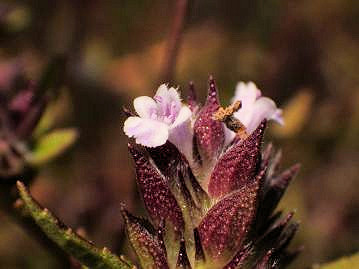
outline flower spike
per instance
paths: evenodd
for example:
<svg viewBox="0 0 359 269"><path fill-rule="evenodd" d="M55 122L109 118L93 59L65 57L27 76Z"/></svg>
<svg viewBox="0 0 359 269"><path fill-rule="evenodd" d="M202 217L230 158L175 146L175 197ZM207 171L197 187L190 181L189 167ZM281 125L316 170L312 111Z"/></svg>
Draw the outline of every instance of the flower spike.
<svg viewBox="0 0 359 269"><path fill-rule="evenodd" d="M205 269L209 268L222 269L232 269L247 268L255 269L270 268L281 268L291 261L299 252L289 252L287 248L298 227L297 223L291 222L293 212L281 219L281 212L273 212L291 179L298 171L297 165L279 174L280 153L275 153L271 144L262 151L262 145L265 129L269 120L281 122L280 111L272 100L263 96L253 83L238 83L236 97L231 106L221 108L214 79L210 77L208 95L204 107L198 104L195 95L193 83L190 83L190 92L187 102L191 115L186 122L189 131L183 132L184 129L171 128L172 121L181 105L178 93L165 85L161 85L154 98L144 97L135 100L135 109L138 115L130 115L125 124L125 133L135 138L137 143L143 144L140 139L157 142L150 137L161 135L161 129L150 125L147 115L152 115L150 119L167 125L168 134L162 143L148 144L143 147L131 143L129 147L135 161L138 185L146 207L157 232L148 232L147 246L152 246L154 239L159 248L166 256L168 268ZM148 123L128 128L131 118ZM146 263L147 269L152 267ZM153 268L161 268L160 264Z"/></svg>

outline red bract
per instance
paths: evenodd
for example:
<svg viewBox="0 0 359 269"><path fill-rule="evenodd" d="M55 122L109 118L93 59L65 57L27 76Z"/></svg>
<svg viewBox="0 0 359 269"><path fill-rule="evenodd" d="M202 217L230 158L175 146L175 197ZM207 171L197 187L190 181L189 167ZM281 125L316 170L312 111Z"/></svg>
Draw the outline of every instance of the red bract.
<svg viewBox="0 0 359 269"><path fill-rule="evenodd" d="M210 81L207 99L205 104L201 110L199 111L198 116L194 124L194 137L198 148L202 158L207 159L216 158L220 152L223 146L224 142L224 127L222 123L213 119L213 113L217 111L220 106L219 104L218 93L214 81L211 77Z"/></svg>
<svg viewBox="0 0 359 269"><path fill-rule="evenodd" d="M177 204L177 203L168 186L166 178L161 174L157 168L153 166L148 157L142 152L138 146L129 144L129 149L135 162L137 182L144 202L151 218L155 224L159 223L161 219L168 219L173 224L175 229L179 231L182 230L184 225L181 211Z"/></svg>
<svg viewBox="0 0 359 269"><path fill-rule="evenodd" d="M220 197L230 192L238 189L252 179L256 172L260 159L261 152L260 152L262 140L266 124L264 121L248 138L243 141L239 141L226 151L219 159L211 175L208 188L209 194L213 197Z"/></svg>

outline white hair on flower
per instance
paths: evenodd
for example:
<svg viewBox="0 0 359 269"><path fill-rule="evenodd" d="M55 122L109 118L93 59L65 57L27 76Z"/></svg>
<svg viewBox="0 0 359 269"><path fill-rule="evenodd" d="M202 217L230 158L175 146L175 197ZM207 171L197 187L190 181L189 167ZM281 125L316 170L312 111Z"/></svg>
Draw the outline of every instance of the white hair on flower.
<svg viewBox="0 0 359 269"><path fill-rule="evenodd" d="M147 147L156 147L165 144L167 140L176 145L179 150L186 155L192 149L191 145L188 145L188 141L192 141L191 137L192 135L190 125L190 121L192 114L191 110L186 105L182 104L180 96L176 88L170 87L170 88L165 84L161 84L154 97L141 96L134 99L134 108L138 115L129 117L124 124L124 131L127 136L135 138L137 143Z"/></svg>

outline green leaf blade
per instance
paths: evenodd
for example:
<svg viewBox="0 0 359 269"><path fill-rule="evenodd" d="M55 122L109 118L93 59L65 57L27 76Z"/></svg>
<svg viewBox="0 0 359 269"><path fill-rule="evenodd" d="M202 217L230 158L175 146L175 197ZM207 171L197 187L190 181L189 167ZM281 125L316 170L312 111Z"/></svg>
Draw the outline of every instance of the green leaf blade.
<svg viewBox="0 0 359 269"><path fill-rule="evenodd" d="M55 130L48 134L44 135L40 137L35 145L34 150L27 156L27 160L31 165L38 166L43 164L55 158L69 148L76 140L78 136L77 130L73 128L68 128L66 129L59 129Z"/></svg>
<svg viewBox="0 0 359 269"><path fill-rule="evenodd" d="M70 255L71 255L84 265L90 268L97 269L124 269L137 268L126 259L126 261L113 254L106 248L100 249L96 247L90 242L81 237L75 233L58 220L48 209L42 207L34 200L24 184L18 181L17 186L20 196L24 204L26 212L30 214L37 224L48 237L52 240L61 248Z"/></svg>

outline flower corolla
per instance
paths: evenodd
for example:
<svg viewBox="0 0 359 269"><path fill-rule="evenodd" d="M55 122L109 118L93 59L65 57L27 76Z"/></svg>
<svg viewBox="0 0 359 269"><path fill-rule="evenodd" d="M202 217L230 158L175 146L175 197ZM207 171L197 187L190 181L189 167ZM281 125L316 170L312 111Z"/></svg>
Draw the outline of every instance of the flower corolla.
<svg viewBox="0 0 359 269"><path fill-rule="evenodd" d="M282 110L277 108L275 102L271 99L267 97L262 96L261 90L258 89L256 85L252 82L244 83L246 82L239 82L236 87L235 94L231 101L233 103L237 101L241 101L241 109L234 113L234 117L241 121L241 123L245 126L248 133L251 134L259 125L264 119L269 120L273 120L280 124L284 124L282 116Z"/></svg>
<svg viewBox="0 0 359 269"><path fill-rule="evenodd" d="M131 116L124 122L124 131L127 136L135 138L137 144L140 144L147 147L157 147L165 144L167 140L177 146L177 148L185 154L190 150L188 147L188 139L192 135L191 132L190 121L192 113L188 106L184 105L181 101L180 95L176 89L172 87L169 88L166 84L161 84L154 97L141 96L134 99L134 107L138 116Z"/></svg>

